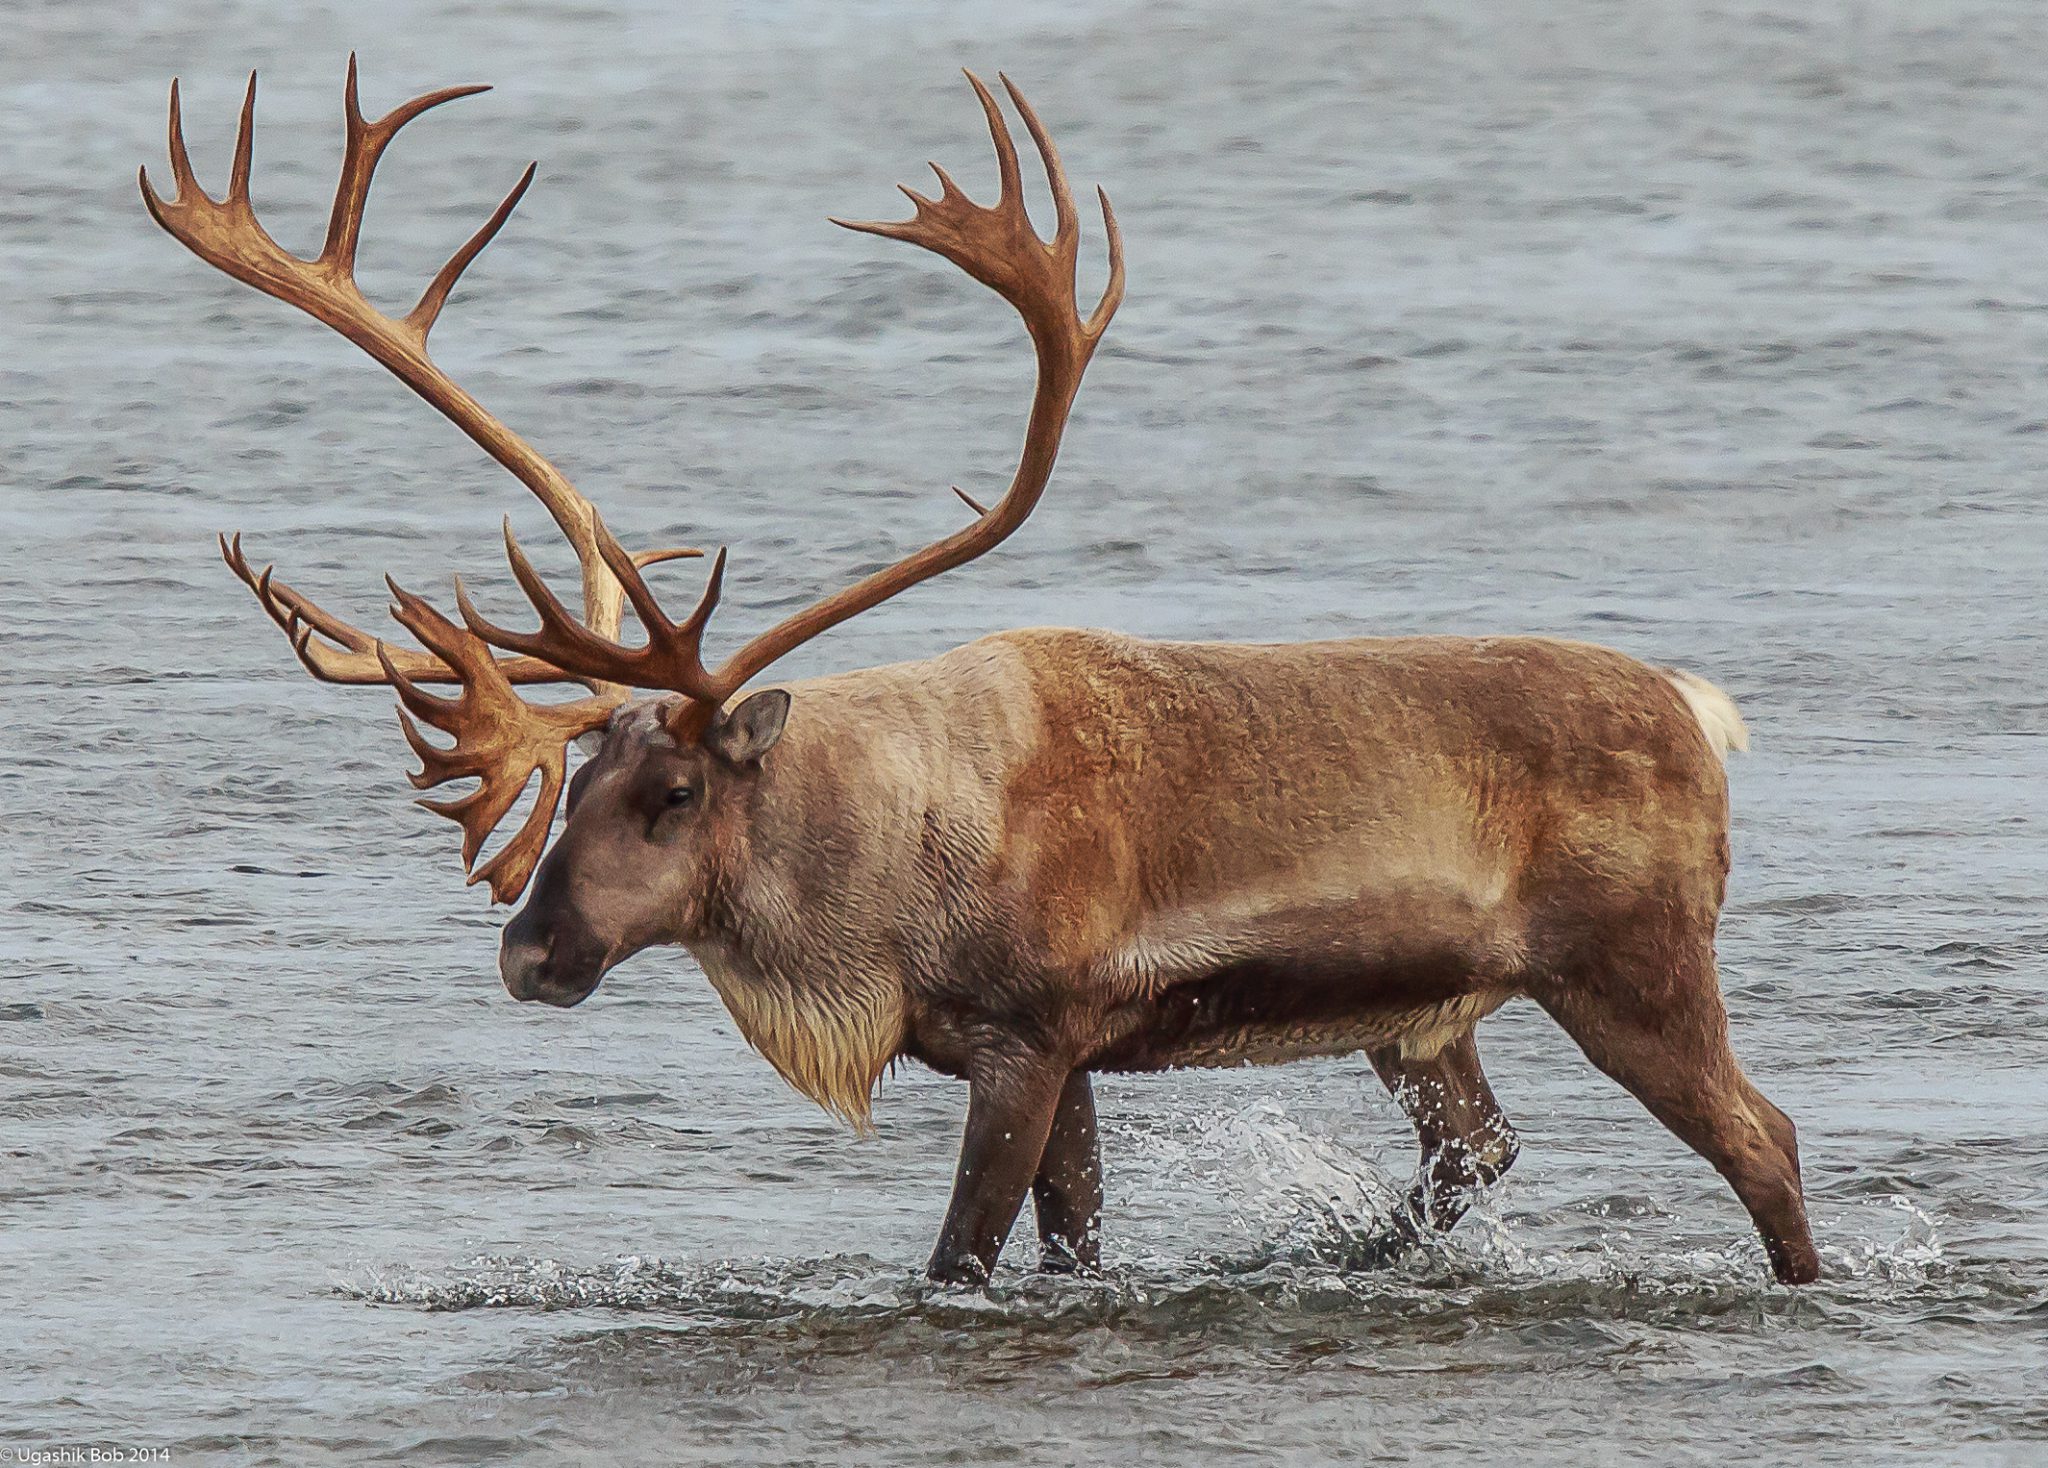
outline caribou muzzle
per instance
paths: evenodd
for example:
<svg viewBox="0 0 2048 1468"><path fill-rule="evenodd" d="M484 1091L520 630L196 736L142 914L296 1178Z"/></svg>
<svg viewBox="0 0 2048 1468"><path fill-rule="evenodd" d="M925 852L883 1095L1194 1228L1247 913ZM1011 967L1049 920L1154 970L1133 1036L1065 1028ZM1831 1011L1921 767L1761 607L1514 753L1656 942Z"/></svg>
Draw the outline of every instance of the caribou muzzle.
<svg viewBox="0 0 2048 1468"><path fill-rule="evenodd" d="M500 975L509 994L521 1002L538 1001L561 1009L576 1006L596 990L607 967L605 947L581 939L536 910L531 902L508 923L501 938Z"/></svg>

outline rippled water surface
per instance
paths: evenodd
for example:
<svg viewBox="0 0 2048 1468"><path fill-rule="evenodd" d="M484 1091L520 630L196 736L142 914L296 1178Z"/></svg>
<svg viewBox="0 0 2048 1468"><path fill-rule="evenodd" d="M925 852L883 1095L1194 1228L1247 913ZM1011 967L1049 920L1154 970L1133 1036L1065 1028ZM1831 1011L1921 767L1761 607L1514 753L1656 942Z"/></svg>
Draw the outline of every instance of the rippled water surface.
<svg viewBox="0 0 2048 1468"><path fill-rule="evenodd" d="M0 1446L169 1445L177 1462L1371 1462L2037 1462L2048 1456L2048 1009L2048 645L2042 638L2048 349L2048 21L2029 3L1295 5L697 4L63 4L25 0L0 43L0 823ZM1006 624L1078 621L1161 635L1269 638L1426 629L1565 633L1700 670L1737 695L1756 740L1734 769L1736 863L1721 948L1738 1050L1800 1127L1825 1283L1778 1289L1732 1196L1534 1012L1511 1006L1480 1036L1525 1159L1442 1251L1376 1272L1344 1262L1411 1168L1412 1140L1362 1061L1104 1082L1110 1267L1100 1283L1040 1282L1020 1247L988 1296L931 1291L917 1275L948 1186L962 1092L914 1071L886 1084L877 1139L855 1141L781 1086L680 954L640 957L571 1014L515 1006L494 978L494 914L458 878L451 827L410 807L386 696L311 686L213 557L212 531L238 527L312 592L369 618L384 570L426 587L461 565L510 609L492 541L504 510L540 545L546 525L515 484L344 343L206 270L149 226L133 192L136 163L160 165L163 83L181 72L202 175L223 180L241 72L264 68L257 198L287 244L316 240L336 157L339 78L361 49L368 108L450 81L500 85L419 125L391 153L366 235L366 283L400 303L534 157L540 181L440 327L441 359L576 477L632 541L734 544L726 637L959 524L948 484L999 491L1029 385L1028 353L1000 303L903 246L832 231L827 213L891 213L891 185L936 156L984 189L991 173L959 64L1010 71L1051 120L1077 178L1109 186L1130 236L1130 299L1092 375L1045 507L1006 550L803 651L798 672L927 654Z"/></svg>

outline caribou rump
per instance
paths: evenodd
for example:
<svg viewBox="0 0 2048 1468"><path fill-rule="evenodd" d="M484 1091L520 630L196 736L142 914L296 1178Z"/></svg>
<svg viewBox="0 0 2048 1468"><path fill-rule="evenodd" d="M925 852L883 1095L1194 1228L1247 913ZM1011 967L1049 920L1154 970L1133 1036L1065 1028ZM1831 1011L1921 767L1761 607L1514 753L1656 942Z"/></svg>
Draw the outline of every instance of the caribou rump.
<svg viewBox="0 0 2048 1468"><path fill-rule="evenodd" d="M905 223L836 222L935 251L1012 303L1032 339L1039 369L1021 456L1008 490L960 530L777 623L711 670L700 646L724 579L723 550L693 611L671 621L641 573L692 548L628 552L560 472L432 363L426 339L460 274L498 231L534 175L528 172L402 318L373 308L353 278L364 205L382 150L420 112L483 88L447 88L365 120L350 58L343 171L321 252L301 259L273 242L250 205L253 75L222 200L197 185L171 90L172 199L141 183L154 219L209 264L312 315L356 343L469 435L538 496L580 558L581 613L555 596L506 529L507 557L541 624L526 633L487 620L457 581L457 619L393 584L393 614L422 647L393 648L247 562L237 536L220 550L317 679L393 687L422 788L471 777L469 793L428 806L462 825L465 868L502 903L533 891L502 934L500 973L514 997L573 1006L618 962L652 945L682 945L696 957L747 1038L795 1088L863 1128L883 1070L909 1058L970 1083L954 1196L928 1270L941 1281L986 1281L1028 1193L1049 1269L1096 1266L1102 1191L1090 1073L1271 1062L1364 1052L1418 1129L1423 1169L1385 1241L1390 1248L1446 1227L1513 1162L1518 1143L1481 1070L1473 1028L1510 998L1534 999L1604 1071L1719 1170L1749 1211L1780 1281L1816 1279L1792 1123L1747 1080L1730 1048L1713 947L1729 859L1724 755L1746 739L1734 704L1706 681L1595 646L1540 638L1396 638L1276 645L1173 643L1063 628L1002 632L931 659L745 691L777 658L853 615L993 548L1025 522L1045 489L1082 375L1124 293L1123 247L1105 195L1108 286L1085 318L1075 302L1079 217L1051 138L1015 86L1002 79L1042 158L1056 212L1049 240L1026 215L1018 154L996 94L970 74L998 156L997 202L974 204L944 171ZM538 776L538 799L513 835L481 863L483 844ZM564 828L548 846L572 741L599 742L568 786ZM529 700L518 688L548 682L582 689L568 701ZM618 640L628 604L648 640Z"/></svg>

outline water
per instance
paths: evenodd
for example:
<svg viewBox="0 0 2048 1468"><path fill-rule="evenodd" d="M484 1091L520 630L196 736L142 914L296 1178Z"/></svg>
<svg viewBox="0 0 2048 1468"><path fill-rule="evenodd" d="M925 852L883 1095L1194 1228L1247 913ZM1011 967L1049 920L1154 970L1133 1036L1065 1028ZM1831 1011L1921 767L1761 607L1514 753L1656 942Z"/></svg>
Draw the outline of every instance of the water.
<svg viewBox="0 0 2048 1468"><path fill-rule="evenodd" d="M178 1462L1409 1462L2035 1462L2048 1455L2047 1202L2048 650L2042 631L2048 20L2026 3L1763 4L1305 5L1254 24L1226 4L453 5L428 21L395 0L291 8L194 1L12 6L0 68L7 188L0 205L0 535L0 906L0 1452L69 1444L168 1445ZM680 955L643 955L573 1014L514 1006L493 976L495 916L457 879L452 828L409 807L386 696L311 686L212 555L211 532L234 527L314 594L369 619L384 569L423 589L464 567L510 612L493 532L508 507L532 545L549 537L522 491L348 346L195 263L143 218L132 171L160 160L163 83L181 72L201 176L222 181L243 69L264 68L257 199L287 244L311 246L331 187L341 66L354 45L373 112L430 85L492 79L501 89L420 123L390 155L366 233L365 280L400 305L534 156L541 179L439 329L443 362L561 463L636 543L734 543L725 639L960 522L947 485L999 490L1028 390L1029 358L1001 304L907 248L832 231L827 213L882 213L929 156L985 189L990 170L960 63L1016 75L1054 126L1077 179L1110 187L1130 237L1131 297L1090 377L1048 502L1009 549L805 649L792 672L926 654L1006 624L1075 620L1164 635L1265 638L1408 630L1539 631L1593 638L1712 676L1743 703L1757 748L1734 765L1736 861L1722 947L1738 1050L1799 1124L1826 1283L1784 1291L1721 1183L1520 1005L1480 1037L1526 1152L1510 1183L1439 1252L1378 1273L1341 1266L1410 1170L1412 1141L1361 1061L1105 1082L1109 1277L1048 1284L1012 1263L988 1297L930 1291L916 1275L943 1207L962 1092L912 1070L886 1084L877 1140L857 1143L781 1086Z"/></svg>

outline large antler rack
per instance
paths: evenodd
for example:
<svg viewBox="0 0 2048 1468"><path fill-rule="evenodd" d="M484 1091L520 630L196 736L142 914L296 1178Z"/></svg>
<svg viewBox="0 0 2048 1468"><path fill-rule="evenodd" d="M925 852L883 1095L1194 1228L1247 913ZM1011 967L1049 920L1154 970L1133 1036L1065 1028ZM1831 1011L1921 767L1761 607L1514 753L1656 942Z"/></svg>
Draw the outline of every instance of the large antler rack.
<svg viewBox="0 0 2048 1468"><path fill-rule="evenodd" d="M359 111L355 60L351 56L345 98L346 135L341 176L322 250L309 260L282 250L259 223L250 200L255 77L244 100L227 195L217 201L197 185L183 138L177 82L171 87L169 145L175 192L167 202L140 176L145 203L160 225L214 267L313 316L361 347L484 448L541 499L582 565L582 611L573 614L538 575L506 525L507 558L542 623L532 634L503 628L482 617L457 579L461 626L393 583L393 615L423 643L423 652L391 648L245 560L238 537L221 539L221 553L314 676L329 682L391 684L409 714L455 737L452 748L431 744L408 717L403 730L422 762L416 788L474 776L479 788L457 800L420 802L460 823L471 881L488 881L495 901L511 901L523 890L540 856L562 787L566 745L605 722L633 687L681 693L670 727L679 738L698 738L733 694L785 653L890 597L989 551L1021 526L1043 494L1082 375L1124 294L1122 241L1107 196L1100 193L1110 271L1105 292L1085 319L1075 303L1079 220L1056 149L1034 110L1007 77L1001 78L1042 156L1055 207L1054 236L1040 239L1026 213L1017 150L994 94L968 73L988 120L1001 178L995 204L975 205L935 163L941 193L935 200L909 190L915 216L900 223L835 221L849 228L907 241L942 255L1010 301L1023 319L1037 352L1038 374L1022 454L1007 492L988 509L957 490L978 518L962 529L783 620L746 643L714 672L702 662L702 636L721 593L727 554L719 552L698 605L679 623L666 616L640 572L657 561L701 554L691 548L629 554L561 473L431 362L427 337L461 274L501 228L534 176L532 165L479 230L447 261L406 316L390 317L368 303L353 276L363 212L377 163L399 129L429 108L488 88L457 86L417 97L371 123ZM489 862L476 866L483 842L538 774L539 799L519 830ZM565 703L535 703L518 695L516 684L580 682L589 696ZM649 640L637 649L617 640L623 606L630 603ZM423 691L429 681L462 685L452 699Z"/></svg>

